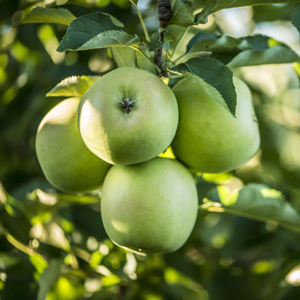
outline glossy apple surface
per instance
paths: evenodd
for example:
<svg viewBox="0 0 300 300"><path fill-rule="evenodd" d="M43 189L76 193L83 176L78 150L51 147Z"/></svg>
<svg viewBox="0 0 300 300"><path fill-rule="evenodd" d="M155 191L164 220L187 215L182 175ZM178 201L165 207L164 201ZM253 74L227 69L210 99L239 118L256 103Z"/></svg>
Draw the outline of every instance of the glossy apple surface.
<svg viewBox="0 0 300 300"><path fill-rule="evenodd" d="M103 186L101 202L101 213L104 226L107 233L111 240L118 245L131 251L140 253L149 254L159 252L171 252L176 250L184 244L190 235L196 220L198 208L198 200L196 186L193 178L190 172L178 161L171 159L158 157L149 161L139 164L128 166L113 166L108 173Z"/></svg>
<svg viewBox="0 0 300 300"><path fill-rule="evenodd" d="M178 108L176 99L171 89L158 77L149 72L135 68L125 67L113 70L96 81L84 95L79 106L79 131L87 147L95 154L107 162L118 165L127 165L139 163L154 158L166 149L171 143L176 131L178 123Z"/></svg>
<svg viewBox="0 0 300 300"><path fill-rule="evenodd" d="M201 86L187 79L180 80L174 87L173 91L178 101L179 111L179 123L177 132L171 146L175 156L188 167L199 172L210 173L217 173L230 171L239 167L244 164L254 156L258 149L260 144L260 138L258 125L253 107L251 93L247 85L240 79L234 77L233 81L236 89L237 97L236 118L231 115L228 111L206 93Z"/></svg>
<svg viewBox="0 0 300 300"><path fill-rule="evenodd" d="M36 152L39 163L46 178L53 186L62 191L69 193L81 193L88 192L99 189L102 185L106 174L111 166L89 151L83 142L80 136L77 125L77 111L80 98L70 98L61 102L52 109L44 118L39 126L36 137Z"/></svg>

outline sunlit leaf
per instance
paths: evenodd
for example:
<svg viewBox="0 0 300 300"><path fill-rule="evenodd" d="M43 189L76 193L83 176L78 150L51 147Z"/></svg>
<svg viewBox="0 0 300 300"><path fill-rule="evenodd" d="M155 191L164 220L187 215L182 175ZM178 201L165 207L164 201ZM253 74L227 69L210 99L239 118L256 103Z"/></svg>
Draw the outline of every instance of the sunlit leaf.
<svg viewBox="0 0 300 300"><path fill-rule="evenodd" d="M44 270L44 271L41 275L39 281L39 288L37 300L45 300L47 295L55 281L59 278L61 270L61 268L63 264L63 259L58 259L54 258L49 261L48 265Z"/></svg>
<svg viewBox="0 0 300 300"><path fill-rule="evenodd" d="M76 18L68 9L64 8L51 8L35 7L28 13L22 21L21 23L53 23L67 26Z"/></svg>
<svg viewBox="0 0 300 300"><path fill-rule="evenodd" d="M42 255L38 253L34 253L33 255L29 256L29 258L32 264L36 269L38 273L38 274L42 274L47 267L48 266L48 262L46 260Z"/></svg>
<svg viewBox="0 0 300 300"><path fill-rule="evenodd" d="M194 82L201 85L207 94L217 101L217 102L234 115L235 115L236 101L236 94L235 89L233 83L233 75L231 71L223 64L219 61L214 59L208 58L192 58L186 62L178 65L171 69L170 70L177 73L177 74L181 74L188 78Z"/></svg>
<svg viewBox="0 0 300 300"><path fill-rule="evenodd" d="M113 274L110 274L112 275L106 277L106 276L102 278L103 285L106 286L110 286L118 284L120 282L120 278L117 276Z"/></svg>
<svg viewBox="0 0 300 300"><path fill-rule="evenodd" d="M94 49L117 46L127 46L138 45L141 41L139 37L135 35L134 36L130 34L121 27L116 25L110 17L109 15L101 13L94 13L80 17L71 22L66 34L63 38L57 50L57 51L61 52L69 50L83 50Z"/></svg>
<svg viewBox="0 0 300 300"><path fill-rule="evenodd" d="M54 96L65 97L77 97L81 98L88 88L100 78L99 76L72 76L65 79L55 86L52 90L48 92L46 96L50 97Z"/></svg>
<svg viewBox="0 0 300 300"><path fill-rule="evenodd" d="M73 195L61 194L57 194L56 196L58 201L66 203L81 204L91 204L99 202L99 196L97 195Z"/></svg>
<svg viewBox="0 0 300 300"><path fill-rule="evenodd" d="M226 198L231 195L224 193L224 189L219 190L216 188L218 192L216 195L213 190L206 196L210 201L200 206L200 208L213 212L224 212L249 218L261 221L272 221L276 222L280 225L297 232L300 233L300 216L296 210L286 201L280 192L269 188L266 185L252 183L239 190L237 198L235 194L231 194L232 198L227 201ZM215 199L217 195L218 199Z"/></svg>

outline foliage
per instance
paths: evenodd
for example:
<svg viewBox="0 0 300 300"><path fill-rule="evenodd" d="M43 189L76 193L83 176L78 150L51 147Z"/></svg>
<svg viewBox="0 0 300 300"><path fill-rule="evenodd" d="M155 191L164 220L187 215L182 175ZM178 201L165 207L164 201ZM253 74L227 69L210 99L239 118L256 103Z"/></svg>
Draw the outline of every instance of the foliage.
<svg viewBox="0 0 300 300"><path fill-rule="evenodd" d="M295 1L261 1L259 6L256 1L215 0L211 1L171 0L173 15L162 46L156 17L156 1L136 1L144 20L147 30L140 25L139 16L127 0L83 0L42 2L9 0L0 2L5 9L0 10L1 39L0 44L0 178L0 293L1 300L14 299L92 299L231 299L294 300L300 297L299 277L300 225L300 197L299 74L299 26L300 5ZM170 87L184 76L203 86L225 108L234 115L236 103L232 77L234 73L244 79L252 90L262 140L261 149L248 164L229 174L194 174L199 196L199 216L194 231L186 244L174 253L144 257L127 252L112 244L104 231L99 210L100 194L70 195L62 194L47 183L38 165L34 148L36 129L43 116L55 105L66 97L82 95L100 75L121 66L135 66L155 73L162 71L154 62L155 50L164 47L164 63L161 67L168 77ZM234 25L239 13L247 13L247 23ZM236 33L242 26L247 33L242 36ZM275 28L285 29L286 36L280 31L274 35Z"/></svg>

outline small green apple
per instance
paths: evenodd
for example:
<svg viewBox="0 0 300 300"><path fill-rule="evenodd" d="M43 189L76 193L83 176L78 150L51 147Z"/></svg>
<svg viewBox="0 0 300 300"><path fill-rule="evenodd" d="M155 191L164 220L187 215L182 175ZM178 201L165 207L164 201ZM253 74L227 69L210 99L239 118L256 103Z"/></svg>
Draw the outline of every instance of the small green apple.
<svg viewBox="0 0 300 300"><path fill-rule="evenodd" d="M188 167L197 171L207 173L217 173L231 171L241 166L253 157L259 148L260 142L260 138L258 125L253 107L251 93L247 85L240 79L234 77L233 82L236 90L237 96L236 118L232 115L216 101L207 94L200 85L186 79L181 80L174 86L173 91L178 101L180 119L177 132L171 146L175 156Z"/></svg>
<svg viewBox="0 0 300 300"><path fill-rule="evenodd" d="M90 87L81 100L79 107L79 123L78 123L80 134L86 145L92 152L107 162L118 165L127 165L139 163L154 158L162 152L171 144L177 128L178 122L178 108L176 99L171 89L157 76L147 71L135 68L127 67L123 67L114 70L103 76Z"/></svg>
<svg viewBox="0 0 300 300"><path fill-rule="evenodd" d="M70 98L61 102L52 109L44 118L39 125L36 137L36 151L37 157L43 172L48 181L55 187L60 190L69 193L81 193L88 192L99 189L103 185L104 178L111 165L102 160L87 149L80 136L77 125L77 116L78 106L80 98Z"/></svg>
<svg viewBox="0 0 300 300"><path fill-rule="evenodd" d="M101 212L103 224L106 231L111 240L118 245L133 252L144 254L171 252L176 250L184 244L190 235L196 220L198 209L198 199L196 187L193 177L189 171L179 162L173 159L157 157L149 161L138 164L127 166L113 166L108 173L105 179L102 191L101 204Z"/></svg>

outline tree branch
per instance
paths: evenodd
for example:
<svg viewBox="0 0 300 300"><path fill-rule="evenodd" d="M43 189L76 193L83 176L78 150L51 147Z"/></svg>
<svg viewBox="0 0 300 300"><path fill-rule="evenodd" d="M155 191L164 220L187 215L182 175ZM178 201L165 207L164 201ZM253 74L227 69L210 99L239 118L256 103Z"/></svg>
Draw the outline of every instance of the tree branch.
<svg viewBox="0 0 300 300"><path fill-rule="evenodd" d="M162 68L163 60L163 46L166 33L166 29L169 21L171 20L172 16L171 8L171 4L170 0L158 0L157 6L158 8L158 12L159 28L164 29L160 34L160 39L162 46L162 47L157 50L156 50L155 54L154 59L155 64L161 69L162 69L163 76L165 72Z"/></svg>

